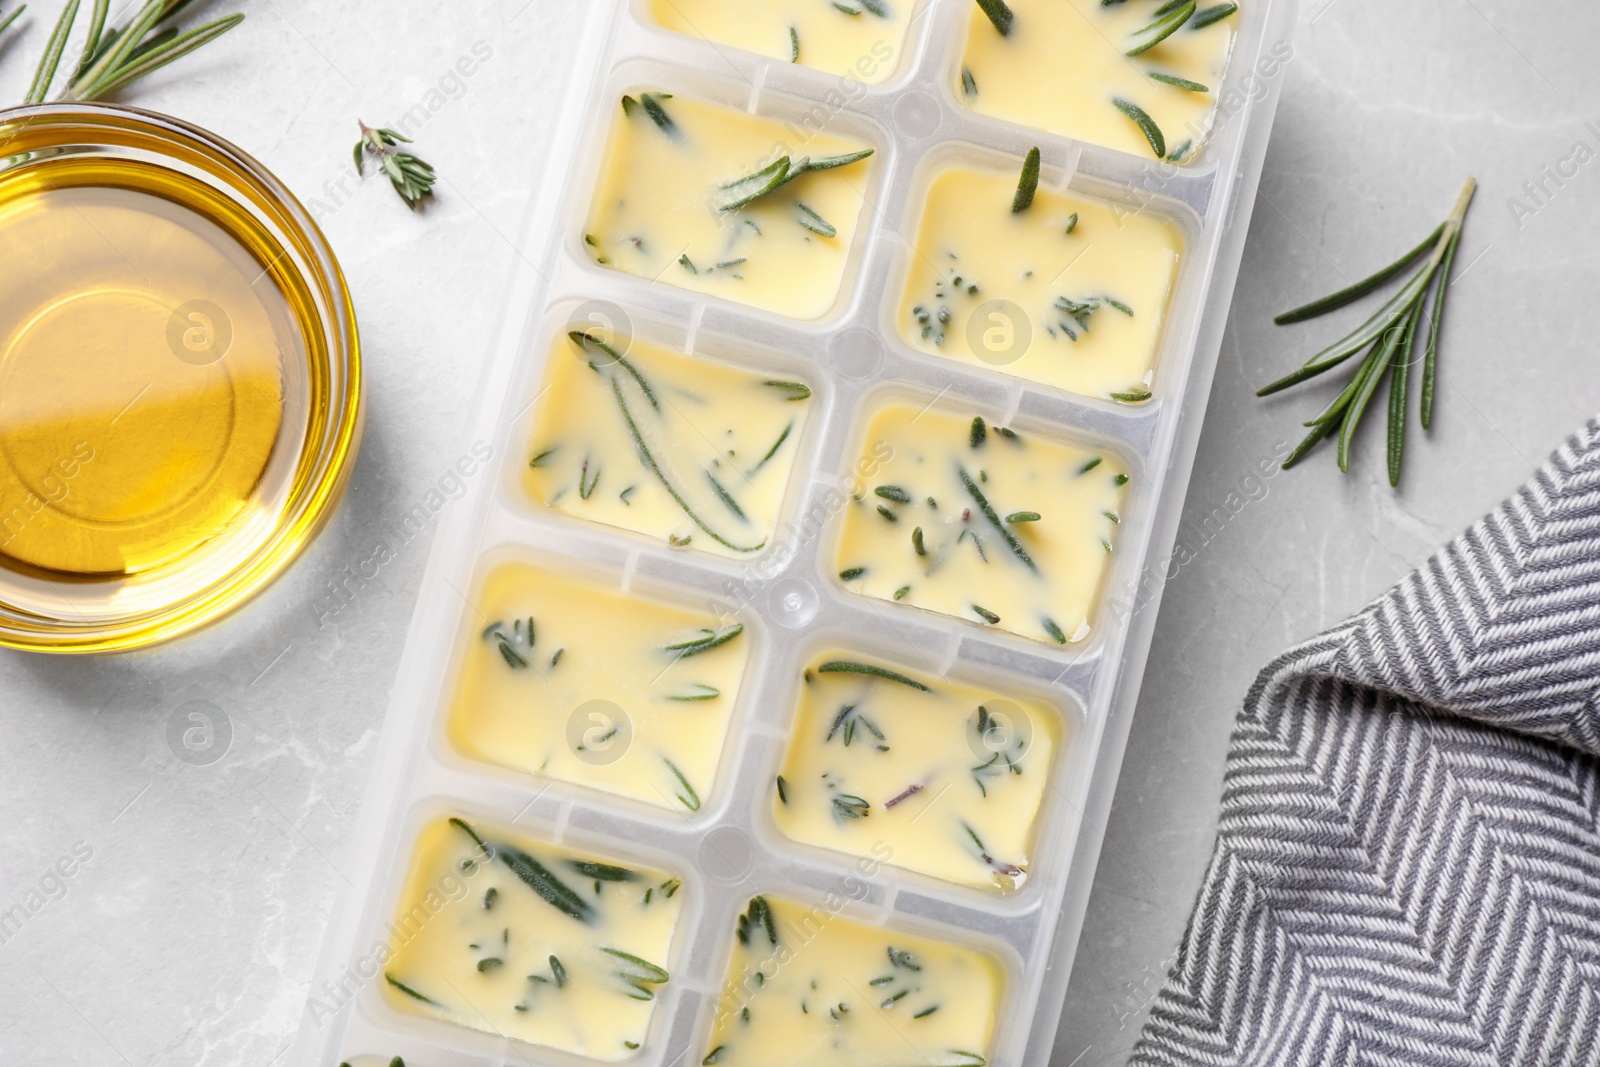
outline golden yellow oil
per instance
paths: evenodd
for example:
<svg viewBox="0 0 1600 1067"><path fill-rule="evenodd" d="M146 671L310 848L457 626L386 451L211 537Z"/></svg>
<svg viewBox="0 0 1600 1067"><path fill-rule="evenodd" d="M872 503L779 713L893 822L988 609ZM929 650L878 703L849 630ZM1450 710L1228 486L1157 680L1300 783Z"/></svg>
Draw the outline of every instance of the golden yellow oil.
<svg viewBox="0 0 1600 1067"><path fill-rule="evenodd" d="M169 168L137 160L63 156L0 178L0 566L48 578L102 578L153 573L273 520L306 432L306 346L314 309L297 275L282 268L285 253L245 210L204 182Z"/></svg>

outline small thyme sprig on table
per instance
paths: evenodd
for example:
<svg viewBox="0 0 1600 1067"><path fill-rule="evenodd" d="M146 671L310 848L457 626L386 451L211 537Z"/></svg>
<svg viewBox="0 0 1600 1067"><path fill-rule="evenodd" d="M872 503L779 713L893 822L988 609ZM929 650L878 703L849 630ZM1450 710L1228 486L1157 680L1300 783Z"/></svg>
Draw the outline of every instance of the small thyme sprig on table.
<svg viewBox="0 0 1600 1067"><path fill-rule="evenodd" d="M95 0L81 58L58 98L67 102L100 100L216 39L244 20L243 13L226 16L182 33L171 21L194 0L147 0L127 23L107 29L110 0ZM69 0L53 30L24 102L29 105L44 103L56 75L80 7L80 0ZM0 22L0 31L10 25L23 8L19 8Z"/></svg>
<svg viewBox="0 0 1600 1067"><path fill-rule="evenodd" d="M417 210L423 199L433 195L432 187L438 178L432 166L413 154L398 148L399 143L411 143L411 139L389 128L371 128L358 119L361 135L353 150L353 158L358 174L364 177L366 157L371 156L390 179L395 190L410 209Z"/></svg>
<svg viewBox="0 0 1600 1067"><path fill-rule="evenodd" d="M1276 317L1277 325L1306 321L1353 303L1390 281L1425 254L1428 260L1403 288L1360 327L1312 357L1299 369L1258 390L1257 396L1269 395L1332 370L1365 348L1368 352L1343 390L1322 412L1304 424L1312 430L1283 463L1285 470L1298 462L1324 438L1338 434L1337 460L1341 471L1348 471L1353 435L1378 388L1387 376L1390 380L1387 459L1391 486L1399 485L1408 417L1412 358L1424 316L1429 319L1423 359L1420 406L1423 429L1431 428L1436 388L1438 346L1450 277L1466 213L1477 189L1476 180L1469 177L1450 216L1428 238L1382 270L1334 294ZM1425 313L1431 289L1433 293L1431 310Z"/></svg>

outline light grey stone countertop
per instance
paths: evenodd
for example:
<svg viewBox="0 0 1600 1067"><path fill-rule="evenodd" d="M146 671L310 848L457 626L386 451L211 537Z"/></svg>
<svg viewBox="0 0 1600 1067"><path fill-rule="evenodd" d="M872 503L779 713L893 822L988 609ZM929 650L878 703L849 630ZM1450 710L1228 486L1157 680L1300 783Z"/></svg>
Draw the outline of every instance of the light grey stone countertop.
<svg viewBox="0 0 1600 1067"><path fill-rule="evenodd" d="M546 0L485 0L471 4L224 0L250 15L241 29L132 92L128 102L178 114L242 145L314 206L347 272L360 318L369 394L365 440L348 495L325 533L286 576L244 611L207 631L150 651L88 659L0 653L0 908L40 903L0 938L0 1064L270 1065L297 1029L333 897L345 885L354 824L433 530L412 539L333 617L318 617L321 598L440 480L459 453L511 248L553 122L584 4ZM1382 468L1382 418L1362 430L1355 469L1341 477L1327 453L1273 478L1207 540L1168 586L1109 826L1085 828L1105 841L1057 1044L1056 1067L1122 1063L1169 963L1209 854L1230 723L1256 670L1275 654L1364 605L1509 492L1600 404L1595 312L1600 286L1600 98L1591 79L1600 8L1571 0L1540 5L1536 17L1515 0L1308 0L1304 3L1185 512L1197 526L1294 432L1311 399L1256 400L1251 392L1327 337L1327 323L1275 328L1270 315L1376 269L1440 221L1467 173L1483 182L1458 264L1434 431L1413 438L1402 490L1391 491ZM437 204L413 218L383 184L347 178L357 119L388 121L432 93L438 106L418 135L418 151L442 173ZM181 763L166 742L172 712L191 699L215 703L232 728L227 754L209 766ZM0 46L0 100L19 100L58 4L36 0L26 36ZM451 73L479 41L492 51L468 80Z"/></svg>

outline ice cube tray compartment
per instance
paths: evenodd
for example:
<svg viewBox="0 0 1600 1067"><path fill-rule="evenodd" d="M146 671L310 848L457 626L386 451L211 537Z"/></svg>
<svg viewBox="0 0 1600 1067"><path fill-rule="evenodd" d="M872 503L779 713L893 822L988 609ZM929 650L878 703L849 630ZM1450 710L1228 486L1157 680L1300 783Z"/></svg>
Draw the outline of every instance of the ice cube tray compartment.
<svg viewBox="0 0 1600 1067"><path fill-rule="evenodd" d="M400 1015L384 1004L368 962L384 933L419 826L445 812L460 812L561 845L679 872L686 896L670 967L645 1046L624 1062L649 1067L697 1063L704 1053L738 915L756 891L838 906L842 914L992 951L1006 976L990 1064L1041 1067L1048 1058L1153 621L1153 602L1129 615L1122 604L1171 544L1244 237L1235 212L1261 166L1277 83L1257 66L1270 51L1282 60L1295 0L1256 0L1243 4L1212 141L1181 169L978 116L953 96L970 0L919 0L895 74L868 86L680 35L651 24L646 0L596 2L574 60L573 90L521 239L497 343L487 362L472 435L493 447L498 467L441 519L356 838L352 886L340 895L291 1064L308 1067L403 1055L413 1067L578 1066L596 1061ZM554 562L609 585L746 623L751 652L715 778L696 813L653 807L586 787L494 770L455 753L443 729L461 652L477 629L468 597L488 567L507 558ZM940 398L990 421L1112 452L1130 471L1120 530L1090 637L1064 649L848 592L831 571L841 497L872 407L888 396ZM1024 889L1005 897L882 864L867 873L856 856L793 843L775 829L768 808L803 669L821 648L848 648L919 673L950 676L1039 700L1063 717L1062 745L1039 816L1034 862ZM1159 213L1179 225L1185 243L1145 405L1075 395L903 345L894 321L929 174L952 163L1015 167L1034 144L1043 149L1043 185ZM619 95L640 86L659 87L802 123L809 114L876 147L862 222L832 311L805 322L598 266L583 248L584 223ZM609 326L694 355L805 381L814 393L773 544L747 558L726 560L540 508L518 483L550 342L571 324Z"/></svg>

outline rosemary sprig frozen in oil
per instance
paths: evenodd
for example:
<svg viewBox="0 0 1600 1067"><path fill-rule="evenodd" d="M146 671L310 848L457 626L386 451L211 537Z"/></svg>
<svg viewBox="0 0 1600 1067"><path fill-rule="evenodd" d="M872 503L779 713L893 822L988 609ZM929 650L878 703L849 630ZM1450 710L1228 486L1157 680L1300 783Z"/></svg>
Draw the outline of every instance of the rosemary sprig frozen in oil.
<svg viewBox="0 0 1600 1067"><path fill-rule="evenodd" d="M1174 33L1194 16L1196 9L1195 0L1187 0L1176 5L1164 3L1150 23L1139 29L1132 35L1130 47L1125 50L1126 55L1135 56L1149 50Z"/></svg>
<svg viewBox="0 0 1600 1067"><path fill-rule="evenodd" d="M666 645L664 649L678 659L695 656L714 649L735 639L743 633L744 627L742 623L736 623L721 629L703 628L692 638Z"/></svg>
<svg viewBox="0 0 1600 1067"><path fill-rule="evenodd" d="M978 6L987 17L1001 36L1009 36L1015 24L1015 15L1004 0L975 0Z"/></svg>
<svg viewBox="0 0 1600 1067"><path fill-rule="evenodd" d="M508 845L499 845L494 850L496 856L534 893L553 907L579 922L591 923L595 917L592 905L567 885L553 872L526 852Z"/></svg>
<svg viewBox="0 0 1600 1067"><path fill-rule="evenodd" d="M855 674L895 682L923 692L931 692L930 687L903 674L876 665L852 661L829 661L816 668L816 674Z"/></svg>
<svg viewBox="0 0 1600 1067"><path fill-rule="evenodd" d="M1019 214L1026 211L1033 203L1039 182L1041 153L1039 147L1035 146L1030 149L1025 158L1011 210L1013 214Z"/></svg>
<svg viewBox="0 0 1600 1067"><path fill-rule="evenodd" d="M740 915L737 920L736 933L739 943L747 948L755 936L759 934L764 935L770 947L777 948L779 941L775 916L768 901L763 896L755 896L749 902L746 912Z"/></svg>
<svg viewBox="0 0 1600 1067"><path fill-rule="evenodd" d="M1397 487L1401 477L1410 403L1411 370L1424 317L1428 320L1420 390L1421 424L1431 429L1436 391L1438 345L1451 273L1465 218L1478 184L1469 177L1450 216L1426 240L1378 272L1334 294L1277 316L1278 324L1301 322L1352 304L1393 280L1425 254L1428 258L1403 287L1358 328L1311 357L1302 367L1258 390L1257 396L1270 395L1330 371L1365 349L1366 353L1342 391L1316 416L1304 424L1312 430L1283 463L1285 470L1297 463L1325 438L1337 436L1337 459L1340 470L1348 472L1354 434L1384 379L1389 379L1387 462L1390 484Z"/></svg>
<svg viewBox="0 0 1600 1067"><path fill-rule="evenodd" d="M446 1007L442 1003L424 994L407 984L394 977L392 973L386 971L384 975L386 983L408 997L423 1003L440 1008Z"/></svg>
<svg viewBox="0 0 1600 1067"><path fill-rule="evenodd" d="M64 102L102 100L145 76L206 45L244 21L244 14L233 14L182 32L173 20L195 0L146 0L126 23L107 29L110 0L94 0L81 60L66 81L58 98ZM54 81L80 8L80 0L69 0L51 34L24 102L31 105L45 102ZM10 25L23 8L19 8L0 23L0 31Z"/></svg>
<svg viewBox="0 0 1600 1067"><path fill-rule="evenodd" d="M778 190L806 173L839 168L859 162L871 156L875 150L869 148L829 157L791 159L788 155L779 157L753 173L723 184L718 191L715 206L719 212L732 212L744 207ZM806 208L813 218L821 222L820 217Z"/></svg>
<svg viewBox="0 0 1600 1067"><path fill-rule="evenodd" d="M1149 144L1157 159L1167 157L1167 149L1164 134L1149 114L1137 104L1120 98L1113 98L1112 105L1137 125Z"/></svg>
<svg viewBox="0 0 1600 1067"><path fill-rule="evenodd" d="M656 477L674 501L696 526L714 540L733 551L744 553L759 551L766 543L765 539L754 545L741 545L727 539L706 523L670 479L647 442L623 393L620 379L612 374L610 381L616 403L643 465Z"/></svg>
<svg viewBox="0 0 1600 1067"><path fill-rule="evenodd" d="M671 977L665 969L634 954L602 945L600 950L627 965L618 975L629 988L628 996L632 999L650 1001L655 997L655 986L667 983Z"/></svg>
<svg viewBox="0 0 1600 1067"><path fill-rule="evenodd" d="M417 210L425 198L432 196L437 176L431 165L415 155L398 147L402 143L411 143L411 139L390 128L373 128L358 119L361 135L353 148L353 160L359 175L364 177L366 160L370 157L388 178L396 192L410 209Z"/></svg>

